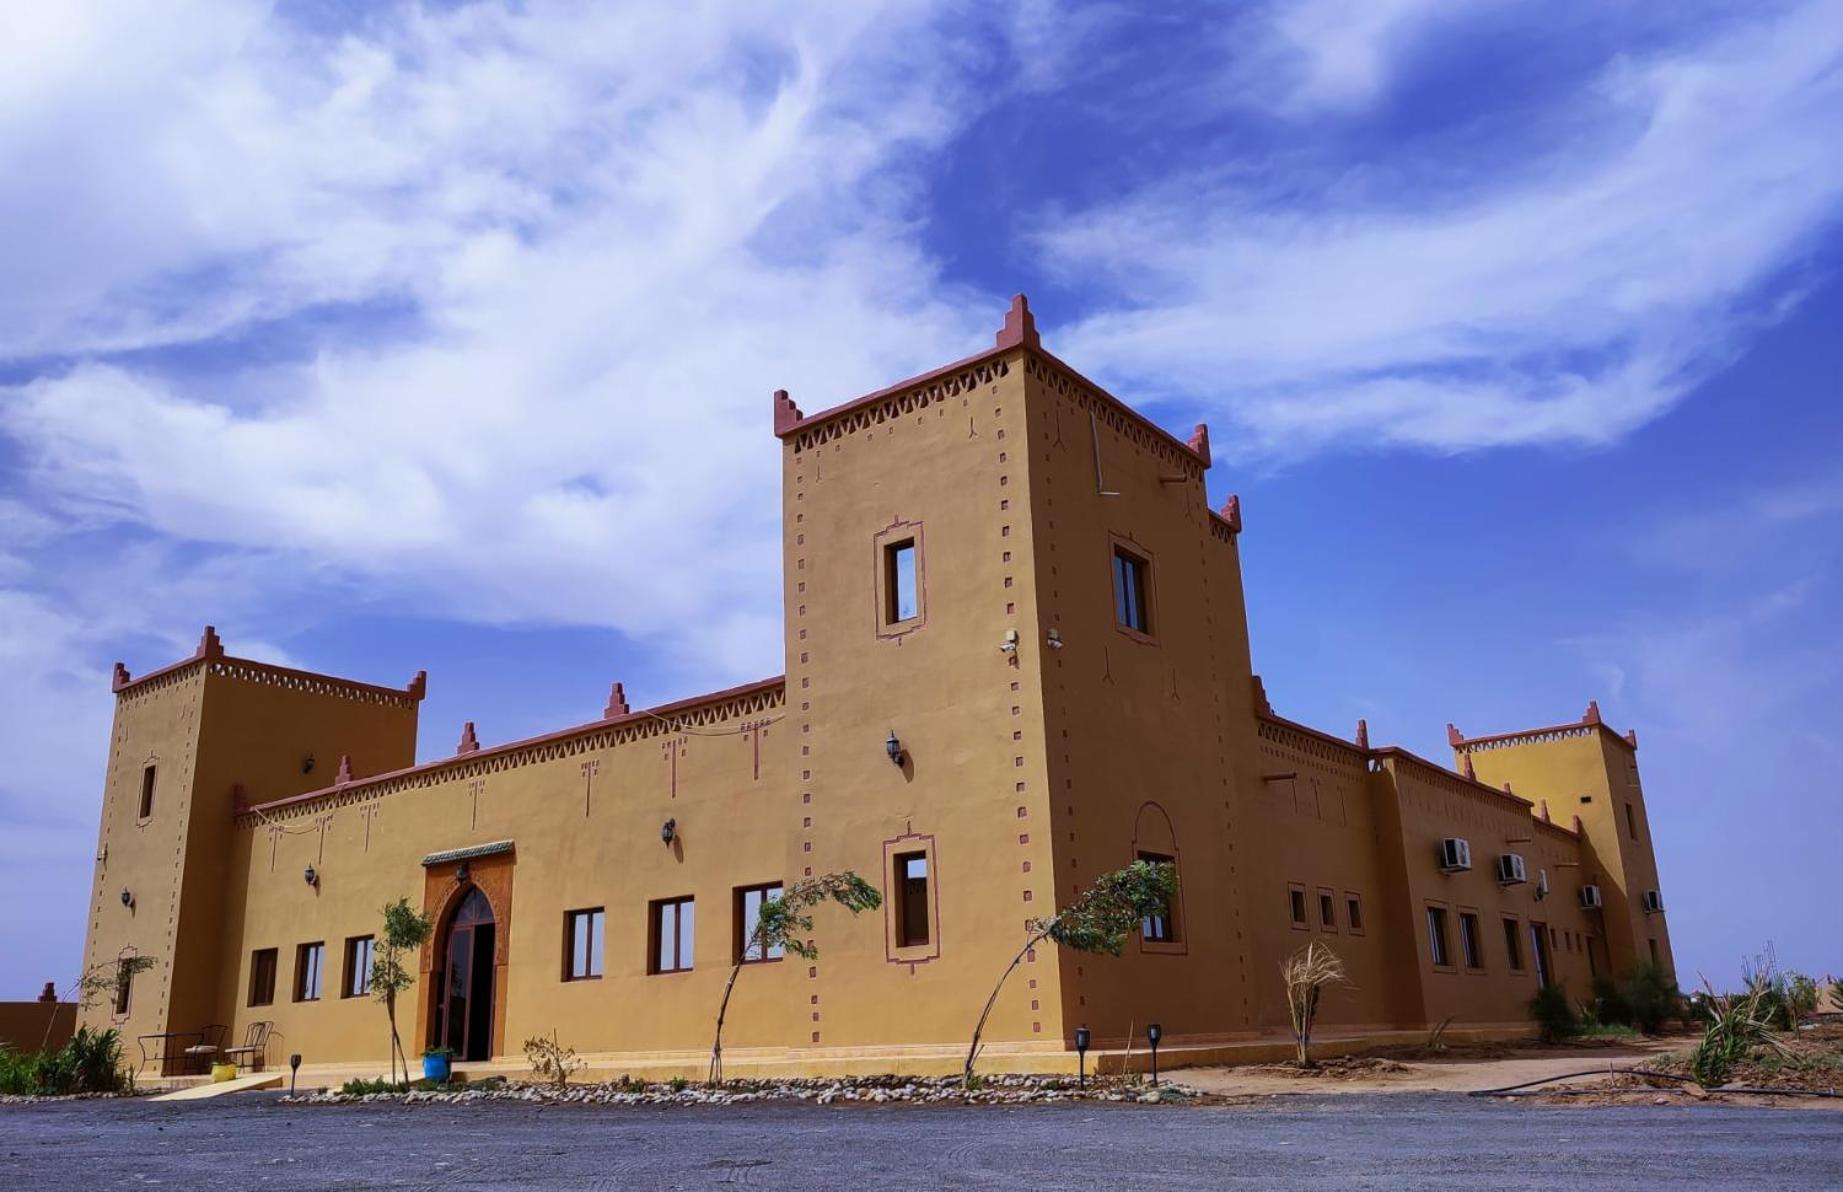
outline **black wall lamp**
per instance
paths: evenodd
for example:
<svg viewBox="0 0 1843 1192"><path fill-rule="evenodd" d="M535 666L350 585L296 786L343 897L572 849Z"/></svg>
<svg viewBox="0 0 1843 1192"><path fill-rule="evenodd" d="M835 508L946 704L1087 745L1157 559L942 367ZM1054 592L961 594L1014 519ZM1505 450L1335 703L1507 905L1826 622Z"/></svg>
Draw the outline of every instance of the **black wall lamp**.
<svg viewBox="0 0 1843 1192"><path fill-rule="evenodd" d="M135 904L135 898L132 891L125 887L121 890L120 897L121 902L124 907L132 910Z"/></svg>
<svg viewBox="0 0 1843 1192"><path fill-rule="evenodd" d="M302 773L306 774L310 773L314 770L316 763L315 755L309 751L305 756L302 763Z"/></svg>
<svg viewBox="0 0 1843 1192"><path fill-rule="evenodd" d="M1077 1028L1074 1035L1074 1041L1078 1056L1078 1087L1085 1090L1085 1055L1091 1044L1091 1031L1084 1025Z"/></svg>
<svg viewBox="0 0 1843 1192"><path fill-rule="evenodd" d="M304 877L306 884L313 888L317 889L319 882L319 875L314 866L310 864L305 868Z"/></svg>
<svg viewBox="0 0 1843 1192"><path fill-rule="evenodd" d="M669 847L673 842L676 836L676 818L668 818L662 824L660 834L662 842Z"/></svg>
<svg viewBox="0 0 1843 1192"><path fill-rule="evenodd" d="M900 767L903 763L905 753L901 742L892 728L885 743L887 754L891 762Z"/></svg>
<svg viewBox="0 0 1843 1192"><path fill-rule="evenodd" d="M1157 1023L1148 1024L1147 1033L1147 1038L1151 1051L1151 1085L1155 1087L1158 1081L1158 1049L1162 1036L1162 1026Z"/></svg>

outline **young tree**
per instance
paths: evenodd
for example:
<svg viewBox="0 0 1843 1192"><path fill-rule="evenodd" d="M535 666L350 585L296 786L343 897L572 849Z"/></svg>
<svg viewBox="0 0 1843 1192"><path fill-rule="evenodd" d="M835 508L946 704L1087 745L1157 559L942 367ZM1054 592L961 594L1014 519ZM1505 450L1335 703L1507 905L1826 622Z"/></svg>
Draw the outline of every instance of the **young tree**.
<svg viewBox="0 0 1843 1192"><path fill-rule="evenodd" d="M811 909L830 900L855 914L880 907L881 899L877 891L854 872L849 870L803 879L785 888L781 897L763 901L756 921L733 965L717 1013L708 1082L715 1085L722 1080L721 1039L729 1001L747 956L752 952L765 956L770 950L779 948L811 961L819 955L816 946L802 935L814 929Z"/></svg>
<svg viewBox="0 0 1843 1192"><path fill-rule="evenodd" d="M122 985L132 981L134 977L153 968L156 963L151 956L136 955L102 962L86 970L65 990L59 1000L72 1003L80 1010L87 1010L98 1004L105 996L119 996ZM41 1050L49 1048L51 1034L57 1022L57 1015L49 1016Z"/></svg>
<svg viewBox="0 0 1843 1192"><path fill-rule="evenodd" d="M416 953L432 936L433 926L427 915L412 908L405 897L383 907L384 927L373 956L371 975L371 991L373 998L384 1003L390 1025L390 1079L395 1081L400 1060L405 1083L409 1080L409 1067L401 1045L396 1016L397 997L415 983L415 972L404 963L405 955Z"/></svg>
<svg viewBox="0 0 1843 1192"><path fill-rule="evenodd" d="M1285 988L1292 1028L1295 1033L1298 1063L1302 1068L1314 1066L1309 1054L1310 1037L1322 990L1326 985L1345 982L1345 970L1342 962L1329 947L1314 940L1281 962L1280 969Z"/></svg>
<svg viewBox="0 0 1843 1192"><path fill-rule="evenodd" d="M1168 915L1177 893L1176 867L1169 863L1140 861L1102 876L1053 917L1029 920L1026 940L998 980L975 1026L964 1067L964 1082L971 1085L984 1027L1007 979L1035 946L1046 940L1080 952L1121 955L1127 935L1149 916Z"/></svg>

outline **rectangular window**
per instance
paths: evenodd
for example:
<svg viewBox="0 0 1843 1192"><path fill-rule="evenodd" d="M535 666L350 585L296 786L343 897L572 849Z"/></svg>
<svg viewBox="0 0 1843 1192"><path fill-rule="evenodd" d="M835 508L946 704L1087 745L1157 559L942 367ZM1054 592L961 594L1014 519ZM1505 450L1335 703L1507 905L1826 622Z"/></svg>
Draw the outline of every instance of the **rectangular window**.
<svg viewBox="0 0 1843 1192"><path fill-rule="evenodd" d="M1546 986L1551 982L1549 948L1544 924L1532 923L1530 929L1532 948L1532 957L1539 986Z"/></svg>
<svg viewBox="0 0 1843 1192"><path fill-rule="evenodd" d="M1648 940L1650 957L1651 961L1654 965L1659 963L1660 957L1657 941L1654 937Z"/></svg>
<svg viewBox="0 0 1843 1192"><path fill-rule="evenodd" d="M897 898L896 913L899 947L925 946L931 941L930 920L928 858L924 852L901 853L894 856L894 873Z"/></svg>
<svg viewBox="0 0 1843 1192"><path fill-rule="evenodd" d="M1121 548L1116 548L1114 554L1114 581L1117 624L1144 634L1150 634L1147 575L1149 565L1147 561Z"/></svg>
<svg viewBox="0 0 1843 1192"><path fill-rule="evenodd" d="M894 624L916 618L919 612L916 541L912 538L884 546L885 608L885 623Z"/></svg>
<svg viewBox="0 0 1843 1192"><path fill-rule="evenodd" d="M132 998L132 985L134 974L134 965L132 959L125 958L118 961L118 965L115 985L113 1009L116 1016L126 1016L130 1010Z"/></svg>
<svg viewBox="0 0 1843 1192"><path fill-rule="evenodd" d="M1359 894L1346 892L1347 929L1353 934L1361 934L1363 930L1362 908Z"/></svg>
<svg viewBox="0 0 1843 1192"><path fill-rule="evenodd" d="M1584 944L1590 971L1590 978L1596 979L1600 976L1594 948L1594 938L1590 935L1584 938Z"/></svg>
<svg viewBox="0 0 1843 1192"><path fill-rule="evenodd" d="M1476 913L1462 911L1459 915L1459 923L1463 955L1465 967L1472 970L1483 970L1484 964L1479 918Z"/></svg>
<svg viewBox="0 0 1843 1192"><path fill-rule="evenodd" d="M651 942L649 972L657 974L692 970L693 965L695 930L695 907L693 898L685 898L655 901L651 905Z"/></svg>
<svg viewBox="0 0 1843 1192"><path fill-rule="evenodd" d="M605 916L603 907L566 912L563 980L597 979L603 975Z"/></svg>
<svg viewBox="0 0 1843 1192"><path fill-rule="evenodd" d="M151 764L145 767L143 771L138 813L138 818L144 820L150 818L153 810L156 781L156 766Z"/></svg>
<svg viewBox="0 0 1843 1192"><path fill-rule="evenodd" d="M322 993L324 942L314 942L298 945L294 977L294 1001L299 1002L320 1000Z"/></svg>
<svg viewBox="0 0 1843 1192"><path fill-rule="evenodd" d="M248 1004L253 1007L271 1005L274 1000L278 960L278 952L276 948L254 950L251 955L251 971Z"/></svg>
<svg viewBox="0 0 1843 1192"><path fill-rule="evenodd" d="M1168 901L1160 911L1141 920L1141 933L1143 941L1151 943L1178 943L1179 938L1175 907ZM1142 851L1137 853L1137 859L1152 864L1165 864L1175 866L1175 857Z"/></svg>
<svg viewBox="0 0 1843 1192"><path fill-rule="evenodd" d="M781 899L785 890L779 882L765 885L739 888L735 891L736 909L736 956L741 963L756 963L783 959L785 952L784 946L778 943L765 947L753 938L759 922L763 906Z"/></svg>
<svg viewBox="0 0 1843 1192"><path fill-rule="evenodd" d="M1638 838L1638 833L1633 805L1629 802L1624 805L1629 837L1635 842Z"/></svg>
<svg viewBox="0 0 1843 1192"><path fill-rule="evenodd" d="M1289 898L1292 927L1299 929L1309 929L1306 895L1304 888L1296 885L1289 888Z"/></svg>
<svg viewBox="0 0 1843 1192"><path fill-rule="evenodd" d="M1513 971L1522 971L1524 967L1521 954L1521 945L1520 926L1517 920L1510 918L1504 918L1503 925L1508 967Z"/></svg>
<svg viewBox="0 0 1843 1192"><path fill-rule="evenodd" d="M1335 897L1332 891L1326 890L1319 890L1318 895L1319 927L1322 931L1336 931L1335 904Z"/></svg>
<svg viewBox="0 0 1843 1192"><path fill-rule="evenodd" d="M371 934L347 938L344 947L344 976L340 995L345 998L364 997L370 993L374 938Z"/></svg>
<svg viewBox="0 0 1843 1192"><path fill-rule="evenodd" d="M1447 932L1447 913L1445 909L1429 906L1426 912L1432 963L1434 967L1451 967L1451 960Z"/></svg>

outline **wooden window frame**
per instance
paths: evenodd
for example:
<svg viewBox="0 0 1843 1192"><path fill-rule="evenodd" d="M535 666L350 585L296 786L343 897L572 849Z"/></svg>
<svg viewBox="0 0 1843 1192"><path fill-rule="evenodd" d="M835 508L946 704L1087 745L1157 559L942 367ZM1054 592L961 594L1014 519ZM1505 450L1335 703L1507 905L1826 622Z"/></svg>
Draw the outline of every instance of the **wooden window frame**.
<svg viewBox="0 0 1843 1192"><path fill-rule="evenodd" d="M137 808L137 824L144 824L152 819L156 801L158 761L147 761L142 768L141 786Z"/></svg>
<svg viewBox="0 0 1843 1192"><path fill-rule="evenodd" d="M696 937L695 896L685 895L652 900L648 905L648 975L668 975L695 971L695 941ZM669 908L674 916L673 931L673 967L662 966L659 950L662 937L663 913ZM687 905L693 906L693 925L691 947L691 963L682 965L677 962L684 952L683 909Z"/></svg>
<svg viewBox="0 0 1843 1192"><path fill-rule="evenodd" d="M1459 955L1460 967L1469 974L1484 975L1487 970L1482 931L1482 917L1478 909L1473 907L1459 907L1457 911L1456 921L1460 946ZM1466 927L1469 920L1473 931L1468 938Z"/></svg>
<svg viewBox="0 0 1843 1192"><path fill-rule="evenodd" d="M293 1002L298 1003L317 1002L323 999L324 988L325 944L323 940L297 944L293 980ZM308 986L310 976L313 984L311 995ZM311 954L314 959L311 965L306 962Z"/></svg>
<svg viewBox="0 0 1843 1192"><path fill-rule="evenodd" d="M251 1008L273 1006L279 967L279 950L275 947L252 949L247 1005ZM258 979L264 976L263 966L266 957L266 983Z"/></svg>
<svg viewBox="0 0 1843 1192"><path fill-rule="evenodd" d="M898 964L920 964L939 959L942 953L942 928L940 912L941 876L937 843L935 836L910 833L883 841L884 915L886 962ZM923 944L903 944L901 916L904 906L902 886L896 867L897 859L919 853L926 858L928 867L927 903L929 940Z"/></svg>
<svg viewBox="0 0 1843 1192"><path fill-rule="evenodd" d="M1425 938L1429 945L1430 966L1435 972L1456 973L1458 969L1454 962L1450 932L1452 914L1451 909L1446 903L1426 902L1424 916Z"/></svg>
<svg viewBox="0 0 1843 1192"><path fill-rule="evenodd" d="M1323 933L1335 934L1339 931L1336 911L1336 892L1330 888L1320 887L1316 889L1319 917L1318 930Z"/></svg>
<svg viewBox="0 0 1843 1192"><path fill-rule="evenodd" d="M606 950L606 917L605 906L572 909L564 912L564 928L561 979L566 982L600 980L605 972ZM585 969L593 969L579 974L575 971L577 958L575 950L576 927L578 920L589 918L588 952ZM599 918L602 936L601 949L597 952L595 944L596 918Z"/></svg>
<svg viewBox="0 0 1843 1192"><path fill-rule="evenodd" d="M340 995L342 999L367 997L370 992L370 975L371 963L375 950L375 936L370 933L346 938L342 950L343 969ZM364 953L363 962L358 961L361 949Z"/></svg>
<svg viewBox="0 0 1843 1192"><path fill-rule="evenodd" d="M785 958L785 949L778 955L768 955L765 950L763 956L751 958L744 955L749 934L755 925L748 919L746 908L748 895L776 891L783 897L785 893L785 882L775 881L733 888L733 938L732 955L734 963L753 965L779 963Z"/></svg>
<svg viewBox="0 0 1843 1192"><path fill-rule="evenodd" d="M1304 883L1288 883L1288 903L1292 930L1310 931L1309 904L1307 900L1307 889Z"/></svg>
<svg viewBox="0 0 1843 1192"><path fill-rule="evenodd" d="M1528 971L1524 961L1523 934L1523 924L1519 916L1505 914L1501 916L1505 934L1508 970L1519 975Z"/></svg>
<svg viewBox="0 0 1843 1192"><path fill-rule="evenodd" d="M1131 639L1146 644L1157 644L1161 621L1157 607L1156 563L1153 553L1131 538L1115 534L1109 536L1108 564L1110 617L1116 630ZM1136 564L1138 581L1137 604L1143 626L1135 626L1121 619L1121 560Z"/></svg>
<svg viewBox="0 0 1843 1192"><path fill-rule="evenodd" d="M1346 890L1345 894L1346 910L1346 932L1356 937L1365 935L1364 916L1361 895L1356 892Z"/></svg>
<svg viewBox="0 0 1843 1192"><path fill-rule="evenodd" d="M895 520L873 536L875 585L874 589L876 634L880 638L899 638L925 627L927 619L926 566L924 526L920 521ZM912 617L897 619L894 554L905 546L913 548L916 612Z"/></svg>
<svg viewBox="0 0 1843 1192"><path fill-rule="evenodd" d="M112 1005L112 1013L115 1019L125 1019L130 1015L133 1002L134 956L122 956L118 958L114 995Z"/></svg>
<svg viewBox="0 0 1843 1192"><path fill-rule="evenodd" d="M1140 926L1140 950L1147 953L1182 954L1188 952L1181 896L1181 873L1176 855L1147 850L1135 850L1135 860L1170 864L1179 878L1178 889L1163 916L1164 934L1157 936L1145 935L1146 920L1142 920Z"/></svg>

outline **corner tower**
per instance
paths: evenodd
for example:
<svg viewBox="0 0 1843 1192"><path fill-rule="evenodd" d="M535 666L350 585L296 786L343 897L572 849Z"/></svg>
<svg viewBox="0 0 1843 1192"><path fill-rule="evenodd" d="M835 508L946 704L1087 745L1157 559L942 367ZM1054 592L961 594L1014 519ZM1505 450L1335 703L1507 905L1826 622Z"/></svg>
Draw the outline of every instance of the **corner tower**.
<svg viewBox="0 0 1843 1192"><path fill-rule="evenodd" d="M1670 973L1675 971L1648 813L1638 769L1636 731L1618 734L1603 722L1597 701L1591 701L1579 721L1516 732L1467 738L1449 723L1448 734L1457 766L1492 786L1509 785L1523 796L1546 799L1557 815L1571 813L1579 823L1585 848L1581 884L1600 886L1603 902L1601 916L1610 971L1627 974L1638 964L1652 959Z"/></svg>

